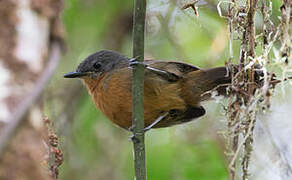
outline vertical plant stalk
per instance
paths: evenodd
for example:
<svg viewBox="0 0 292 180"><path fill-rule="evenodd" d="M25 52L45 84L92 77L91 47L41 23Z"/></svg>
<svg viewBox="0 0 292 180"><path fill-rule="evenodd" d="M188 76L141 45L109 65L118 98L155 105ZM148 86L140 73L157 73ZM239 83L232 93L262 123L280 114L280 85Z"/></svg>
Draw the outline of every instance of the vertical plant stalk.
<svg viewBox="0 0 292 180"><path fill-rule="evenodd" d="M281 53L288 53L283 51L287 51L291 51L290 50L286 50L291 46L291 35L289 33L290 24L291 14L290 16L291 12L292 0L284 0L283 3L283 4L280 8L282 15L282 29L283 33L282 38L282 46L280 50L283 52Z"/></svg>
<svg viewBox="0 0 292 180"><path fill-rule="evenodd" d="M59 142L58 137L55 133L53 129L53 124L51 120L47 117L44 117L44 122L46 126L47 133L47 137L45 140L45 142L48 148L48 157L47 162L52 179L57 180L59 176L59 168L62 164L64 160L62 151L59 147Z"/></svg>
<svg viewBox="0 0 292 180"><path fill-rule="evenodd" d="M229 63L232 63L233 57L233 23L234 19L233 21L234 15L234 4L235 4L234 0L232 0L233 5L229 4L228 11L228 22L229 38Z"/></svg>
<svg viewBox="0 0 292 180"><path fill-rule="evenodd" d="M238 145L238 129L236 125L238 123L235 123L237 118L235 118L236 116L236 112L232 112L228 113L228 135L232 138L229 138L229 143L232 154L234 154L237 149ZM233 0L232 1L233 4L229 4L228 11L228 20L229 40L229 59L228 66L231 67L232 67L233 56L233 40L234 32L233 28L234 16L234 11L235 1ZM235 161L231 163L229 167L229 180L233 180L235 179L235 175L236 163ZM228 109L231 110L232 106L232 101L234 97L234 94L232 94L229 100L229 104ZM234 72L231 73L232 77L232 84L234 84L234 80L233 76ZM232 72L234 70L231 68L230 68Z"/></svg>
<svg viewBox="0 0 292 180"><path fill-rule="evenodd" d="M249 59L253 59L255 56L255 21L254 23L256 8L257 4L257 0L249 0L249 9L247 17L247 27L249 44L248 55ZM249 80L250 84L253 84L254 80L254 66L252 66L249 72ZM254 85L249 85L248 91L250 96L253 92L255 88L254 89Z"/></svg>
<svg viewBox="0 0 292 180"><path fill-rule="evenodd" d="M254 80L254 69L253 65L247 72L244 68L255 56L255 33L254 16L255 16L257 0L249 0L244 8L239 6L236 1L231 1L233 6L229 6L228 12L229 44L229 51L230 55L229 62L229 66L231 66L233 55L232 51L233 49L232 44L233 34L233 30L237 31L241 36L240 58L239 61L238 72L232 78L232 82L231 91L236 92L231 95L228 107L228 118L229 140L231 155L231 160L229 166L229 180L234 180L236 177L236 164L238 157L241 153L242 146L244 148L241 162L242 168L242 179L244 180L248 178L248 168L250 156L252 149L253 138L252 138L256 113L252 104L254 91L255 88L253 84ZM239 141L239 135L242 134L244 138L242 141ZM248 107L246 109L241 107Z"/></svg>
<svg viewBox="0 0 292 180"><path fill-rule="evenodd" d="M134 147L134 154L135 174L136 180L146 180L146 165L145 160L144 125L144 69L143 65L137 64L139 65L133 67L132 91L133 115L132 127L133 135L132 139ZM134 14L133 29L133 56L136 57L139 62L144 62L144 34L145 24L146 4L146 0L135 0Z"/></svg>
<svg viewBox="0 0 292 180"><path fill-rule="evenodd" d="M257 0L249 0L249 9L247 17L247 27L249 44L248 56L253 57L255 56L255 24L254 19L256 10Z"/></svg>
<svg viewBox="0 0 292 180"><path fill-rule="evenodd" d="M244 123L245 128L244 133L243 133L245 137L247 137L244 143L244 153L242 163L242 179L244 180L248 179L248 170L250 159L251 153L253 149L252 145L253 141L253 132L256 119L256 112L255 107L252 107L251 103L253 100L255 87L254 82L254 64L250 69L248 73L248 85L247 89L249 97L248 96L245 103L248 104L248 109L246 113L246 123ZM257 0L249 0L249 10L247 16L247 24L248 48L248 59L252 62L255 57L255 14L257 6Z"/></svg>
<svg viewBox="0 0 292 180"><path fill-rule="evenodd" d="M278 63L279 62L283 61L284 62L281 68L282 70L282 80L286 78L285 77L287 74L287 72L289 65L292 58L291 48L292 44L291 43L292 39L290 33L291 35L291 26L290 22L291 16L291 12L292 0L283 0L283 3L280 9L282 15L281 18L281 25L280 23L281 33L280 38L281 46L279 50L280 50L280 57L282 57L278 59ZM285 92L284 85L282 82L281 88L283 95Z"/></svg>

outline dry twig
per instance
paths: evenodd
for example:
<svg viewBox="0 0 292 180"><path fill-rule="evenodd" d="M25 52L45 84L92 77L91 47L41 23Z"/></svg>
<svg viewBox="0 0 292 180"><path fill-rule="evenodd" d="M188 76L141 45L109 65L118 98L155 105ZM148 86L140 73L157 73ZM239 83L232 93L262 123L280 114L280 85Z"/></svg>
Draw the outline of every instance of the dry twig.
<svg viewBox="0 0 292 180"><path fill-rule="evenodd" d="M59 175L59 171L58 167L63 163L63 154L61 150L58 146L59 146L58 137L54 132L52 122L47 118L49 117L44 117L44 122L46 126L48 135L46 142L46 143L48 147L48 156L47 163L49 167L49 170L53 179L57 180Z"/></svg>

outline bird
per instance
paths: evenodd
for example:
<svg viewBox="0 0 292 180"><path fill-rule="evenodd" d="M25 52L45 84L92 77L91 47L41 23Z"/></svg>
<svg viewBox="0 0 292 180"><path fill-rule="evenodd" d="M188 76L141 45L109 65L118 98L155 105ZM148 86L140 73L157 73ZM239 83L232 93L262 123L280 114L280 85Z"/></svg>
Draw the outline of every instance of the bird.
<svg viewBox="0 0 292 180"><path fill-rule="evenodd" d="M215 92L219 95L228 96L227 88L231 81L231 72L229 68L224 66L206 69L202 69L187 63L176 61L152 60L144 60L144 117L145 129L156 128L162 128L185 123L203 116L206 114L206 110L201 104L202 101L210 100L212 96L211 92ZM105 114L107 118L120 127L130 130L132 126L132 67L138 64L137 58L130 58L112 50L102 50L88 56L86 59L81 62L75 71L65 74L64 78L80 78L87 88L90 95L97 108Z"/></svg>

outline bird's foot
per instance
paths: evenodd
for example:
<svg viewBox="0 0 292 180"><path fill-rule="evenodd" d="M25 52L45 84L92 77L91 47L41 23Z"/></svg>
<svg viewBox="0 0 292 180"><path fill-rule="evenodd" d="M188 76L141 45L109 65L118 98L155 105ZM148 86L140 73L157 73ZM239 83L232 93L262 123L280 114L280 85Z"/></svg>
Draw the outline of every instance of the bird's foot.
<svg viewBox="0 0 292 180"><path fill-rule="evenodd" d="M129 64L131 68L132 67L136 66L141 65L145 68L149 66L143 62L141 62L137 60L139 56L138 56L136 57L135 57L129 60Z"/></svg>
<svg viewBox="0 0 292 180"><path fill-rule="evenodd" d="M148 126L145 128L144 129L144 133L150 130L151 130L152 126L153 127L164 119L169 113L170 112L165 112L165 113L161 115L153 122ZM132 132L133 132L134 126L133 124L132 126L130 126L128 130Z"/></svg>
<svg viewBox="0 0 292 180"><path fill-rule="evenodd" d="M148 132L147 131L151 130L152 126L153 127L163 120L163 119L170 113L166 112L160 116L153 122L148 126L145 128L144 127L144 132Z"/></svg>

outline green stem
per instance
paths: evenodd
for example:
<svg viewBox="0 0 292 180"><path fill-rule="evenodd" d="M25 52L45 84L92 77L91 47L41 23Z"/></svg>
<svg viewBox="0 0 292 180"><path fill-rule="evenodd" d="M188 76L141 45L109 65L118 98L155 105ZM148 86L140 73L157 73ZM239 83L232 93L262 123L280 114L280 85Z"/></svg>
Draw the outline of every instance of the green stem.
<svg viewBox="0 0 292 180"><path fill-rule="evenodd" d="M138 65L133 68L132 93L133 111L133 135L132 139L134 147L134 156L135 172L136 180L146 180L145 150L144 135L144 101L143 103L144 97L144 67ZM144 28L145 24L146 4L146 0L135 0L134 14L133 33L133 56L138 57L138 61L143 62L144 60Z"/></svg>

